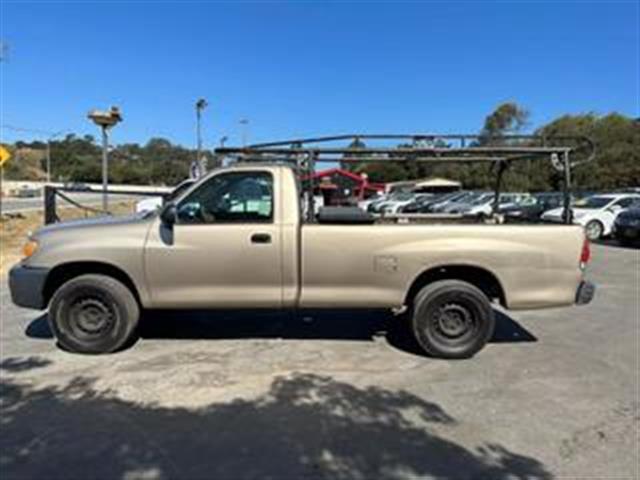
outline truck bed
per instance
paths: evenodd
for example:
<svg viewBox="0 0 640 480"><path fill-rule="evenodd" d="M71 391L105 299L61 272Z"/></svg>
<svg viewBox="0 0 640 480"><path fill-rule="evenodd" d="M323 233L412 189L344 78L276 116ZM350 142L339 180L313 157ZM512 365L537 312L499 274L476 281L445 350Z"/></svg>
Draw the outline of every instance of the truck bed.
<svg viewBox="0 0 640 480"><path fill-rule="evenodd" d="M489 224L455 224L465 219L427 219L402 223L387 218L378 220L375 225L338 225L304 224L301 229L300 242L301 269L300 306L317 308L346 306L355 307L375 307L402 306L413 283L426 272L454 266L475 268L493 275L501 286L505 307L516 309L569 305L575 302L575 289L582 275L579 265L584 235L582 227L571 225L511 225Z"/></svg>

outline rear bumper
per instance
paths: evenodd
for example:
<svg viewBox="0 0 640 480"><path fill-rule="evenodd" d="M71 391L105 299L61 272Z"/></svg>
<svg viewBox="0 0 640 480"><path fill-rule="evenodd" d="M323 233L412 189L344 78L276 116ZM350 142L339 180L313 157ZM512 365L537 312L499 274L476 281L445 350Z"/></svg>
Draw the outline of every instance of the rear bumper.
<svg viewBox="0 0 640 480"><path fill-rule="evenodd" d="M596 288L594 284L590 282L586 281L581 281L576 293L575 302L578 305L584 305L590 303L594 297Z"/></svg>
<svg viewBox="0 0 640 480"><path fill-rule="evenodd" d="M48 268L29 267L19 264L11 269L9 273L9 286L13 303L21 307L41 310L46 307L44 300L44 286L49 270Z"/></svg>

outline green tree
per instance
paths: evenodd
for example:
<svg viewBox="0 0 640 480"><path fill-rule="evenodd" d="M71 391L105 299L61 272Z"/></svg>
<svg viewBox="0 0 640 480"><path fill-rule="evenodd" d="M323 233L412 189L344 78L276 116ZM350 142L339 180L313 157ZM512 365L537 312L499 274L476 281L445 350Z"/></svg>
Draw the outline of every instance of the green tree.
<svg viewBox="0 0 640 480"><path fill-rule="evenodd" d="M565 115L540 128L536 133L550 137L568 135L572 136L583 135L592 139L596 146L596 154L593 162L580 164L573 170L575 183L578 188L589 190L606 190L640 185L640 125L638 121L617 113L612 113L601 117L592 113L577 115ZM548 183L552 185L557 182L558 174L548 166L546 168ZM571 160L578 161L584 160L584 155L574 155Z"/></svg>
<svg viewBox="0 0 640 480"><path fill-rule="evenodd" d="M527 123L529 116L529 111L514 102L507 102L500 105L490 114L485 119L484 124L480 134L480 142L484 144L489 143L507 134L513 134L519 132Z"/></svg>

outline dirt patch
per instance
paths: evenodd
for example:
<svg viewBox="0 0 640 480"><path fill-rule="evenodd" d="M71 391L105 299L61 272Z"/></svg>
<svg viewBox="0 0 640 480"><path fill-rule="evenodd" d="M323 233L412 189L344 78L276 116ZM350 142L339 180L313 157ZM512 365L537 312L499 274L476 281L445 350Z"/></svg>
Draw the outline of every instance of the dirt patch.
<svg viewBox="0 0 640 480"><path fill-rule="evenodd" d="M6 214L0 218L0 275L4 275L12 265L19 261L22 256L22 248L28 236L43 225L43 212L39 211L30 211L30 212ZM73 207L59 208L58 213L62 221L93 217L97 214L89 211L83 211ZM124 201L113 205L111 209L113 214L117 216L126 215L130 214L134 212L135 201Z"/></svg>

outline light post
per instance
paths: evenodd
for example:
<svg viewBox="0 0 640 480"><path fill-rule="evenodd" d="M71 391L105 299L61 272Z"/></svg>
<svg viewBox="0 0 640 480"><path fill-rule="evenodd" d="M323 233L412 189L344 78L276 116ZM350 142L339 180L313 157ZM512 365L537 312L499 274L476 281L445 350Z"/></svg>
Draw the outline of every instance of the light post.
<svg viewBox="0 0 640 480"><path fill-rule="evenodd" d="M225 156L221 154L217 154L214 159L215 163L214 168L218 168L223 166ZM227 142L228 138L226 135L221 137L220 136L219 143L220 148L224 148L226 142Z"/></svg>
<svg viewBox="0 0 640 480"><path fill-rule="evenodd" d="M200 98L195 105L196 109L196 113L197 145L197 156L196 161L198 176L204 175L204 163L201 157L202 153L201 117L203 111L208 105L207 101L203 98Z"/></svg>
<svg viewBox="0 0 640 480"><path fill-rule="evenodd" d="M108 147L109 149L108 134L110 129L123 120L118 107L112 107L107 111L93 110L89 112L88 117L90 119L101 128L102 134L102 181L103 193L102 204L103 210L106 214L108 211L108 195L107 191L108 185Z"/></svg>
<svg viewBox="0 0 640 480"><path fill-rule="evenodd" d="M242 143L243 147L246 147L248 138L248 128L249 120L245 118L244 118L239 121L239 122L242 126Z"/></svg>

